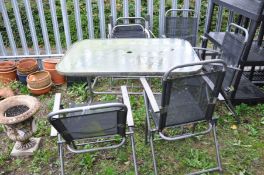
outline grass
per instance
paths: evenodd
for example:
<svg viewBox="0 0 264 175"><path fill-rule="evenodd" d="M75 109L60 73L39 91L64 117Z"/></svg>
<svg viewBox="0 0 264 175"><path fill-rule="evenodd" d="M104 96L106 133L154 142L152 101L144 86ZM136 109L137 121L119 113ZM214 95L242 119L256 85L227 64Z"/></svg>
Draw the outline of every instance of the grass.
<svg viewBox="0 0 264 175"><path fill-rule="evenodd" d="M261 104L253 106L242 104L235 108L241 120L241 124L237 125L235 121L223 104L218 103L216 109L216 114L219 118L217 127L220 146L220 151L224 170L224 174L237 175L261 175L264 171L264 105ZM2 126L0 126L0 174L16 174L20 175L29 174L59 174L59 163L58 159L56 139L49 136L50 130L50 125L47 119L47 114L52 110L54 97L54 92L61 92L63 96L63 103L65 104L77 98L80 103L87 98L86 87L84 84L76 84L70 88L62 87L54 87L51 93L37 97L41 102L42 105L40 110L36 115L38 129L34 136L43 138L39 149L32 157L10 157L9 155L14 144L6 135ZM155 141L155 146L159 172L163 174L183 174L197 170L216 166L214 148L212 137L203 136L192 138L174 142ZM113 150L90 153L78 155L65 151L65 168L67 173L75 175L83 174L112 175L120 174L129 175L133 175L133 163L131 153L130 142L128 141L127 146L117 150ZM140 174L146 175L153 174L153 170L149 144L145 146L144 139L144 126L145 114L144 101L142 96L130 96L135 124L135 132L137 159ZM26 93L23 86L15 82L10 85L18 94L22 94ZM111 95L96 96L96 100L105 101L110 101L117 100L118 97Z"/></svg>

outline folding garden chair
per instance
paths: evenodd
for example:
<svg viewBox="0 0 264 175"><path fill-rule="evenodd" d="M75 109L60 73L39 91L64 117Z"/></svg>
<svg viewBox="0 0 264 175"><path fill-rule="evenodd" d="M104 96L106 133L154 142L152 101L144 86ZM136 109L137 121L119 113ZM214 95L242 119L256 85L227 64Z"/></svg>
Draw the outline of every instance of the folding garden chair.
<svg viewBox="0 0 264 175"><path fill-rule="evenodd" d="M179 38L187 40L193 45L191 46L196 46L198 31L198 18L199 20L198 14L196 11L189 9L171 9L165 12L164 29L165 37L170 38Z"/></svg>
<svg viewBox="0 0 264 175"><path fill-rule="evenodd" d="M239 84L240 79L242 74L242 70L240 68L243 62L241 58L243 54L245 46L246 46L248 38L248 30L236 24L232 23L228 26L228 31L225 32L225 35L223 41L221 52L215 51L215 52L219 54L219 58L226 62L227 66L226 74L223 82L222 87L221 93L223 96L228 107L235 117L237 117L234 107L231 101L235 94ZM231 32L232 27L234 29L238 29L242 34L241 33L237 33ZM208 49L200 48L193 48L198 51L203 51ZM212 50L209 51L213 52ZM237 120L239 120L238 117Z"/></svg>
<svg viewBox="0 0 264 175"><path fill-rule="evenodd" d="M135 173L136 175L137 173L136 155L135 151L134 134L133 130L134 124L131 109L130 103L126 87L122 85L121 90L122 88L123 103L112 103L92 104L64 109L55 110L48 115L49 122L51 123L58 132L58 142L59 156L61 167L61 174L64 174L64 157L63 144L66 144L69 151L77 154L111 149L118 148L125 144L126 140L126 136L129 136L131 141L132 150ZM128 127L128 131L126 131L126 124ZM86 146L89 145L89 148Z"/></svg>
<svg viewBox="0 0 264 175"><path fill-rule="evenodd" d="M172 141L187 138L194 136L203 135L209 133L211 130L213 133L217 158L217 167L193 173L191 174L200 174L215 171L222 171L219 149L216 133L216 123L217 119L213 117L214 108L218 97L225 74L226 66L225 62L216 58L215 60L203 61L174 67L163 75L162 94L154 96L150 87L145 79L141 77L141 81L144 88L144 96L146 108L146 128L145 132L146 136L146 143L150 142L152 154L154 170L155 174L158 174L153 141L156 134L161 140ZM166 130L188 124L197 124L201 122L207 122L209 125L207 129L203 131L193 131L188 133L169 136L169 134ZM175 73L182 70L186 70L195 66L201 66L201 70L187 73Z"/></svg>
<svg viewBox="0 0 264 175"><path fill-rule="evenodd" d="M149 28L148 23L143 17L120 17L115 20L117 21L113 21L112 17L110 17L110 21L111 21L108 25L109 34L108 37L111 38L150 38Z"/></svg>

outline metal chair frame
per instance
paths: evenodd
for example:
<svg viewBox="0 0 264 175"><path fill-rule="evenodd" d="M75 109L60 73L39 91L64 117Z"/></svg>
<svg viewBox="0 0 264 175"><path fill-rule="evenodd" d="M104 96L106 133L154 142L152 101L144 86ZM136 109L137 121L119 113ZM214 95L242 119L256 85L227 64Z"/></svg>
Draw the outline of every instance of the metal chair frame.
<svg viewBox="0 0 264 175"><path fill-rule="evenodd" d="M220 160L219 146L216 133L216 120L218 119L212 117L212 115L207 117L209 126L206 130L200 132L196 132L173 136L166 136L162 133L163 129L167 128L165 123L161 121L164 120L160 118L159 126L152 127L152 123L153 119L152 116L166 112L167 108L163 106L162 103L160 108L154 96L150 87L145 79L146 78L140 78L141 82L144 88L144 97L146 109L146 118L145 139L146 143L150 143L152 155L154 170L154 174L158 175L157 164L155 157L154 142L154 134L158 134L160 140L173 141L183 139L195 136L207 134L212 131L214 139L216 152L217 167L192 173L190 174L200 174L210 172L218 171L222 174L221 158ZM224 61L218 59L214 60L204 61L198 63L188 64L177 66L173 68L163 75L163 88L166 87L165 85L168 78L173 71L180 68L199 65L215 64L219 64L223 66L222 73L218 78L218 80L215 85L207 77L203 77L205 81L209 86L209 87L214 89L214 98L212 101L213 105L215 105L217 98L224 76L226 68L226 65ZM207 121L205 119L200 121L194 122L190 123L194 123ZM162 93L165 93L166 89L163 89ZM182 126L180 125L173 125L176 126ZM192 76L191 74L187 76ZM190 124L189 122L185 124Z"/></svg>
<svg viewBox="0 0 264 175"><path fill-rule="evenodd" d="M235 111L235 109L231 101L235 94L239 83L239 74L242 74L242 70L240 67L241 63L243 62L242 57L244 49L246 46L248 39L248 30L234 23L230 23L228 27L227 32L231 32L232 27L233 28L241 31L244 32L243 50L242 51L239 56L240 58L234 67L234 65L227 65L227 68L235 71L235 73L231 81L230 85L229 85L226 90L223 86L221 92L221 94L223 95L227 108L232 112L238 123L239 121L239 119ZM202 51L203 52L202 54L208 51L212 53L211 55L213 59L214 58L222 59L223 50L219 51L205 48L201 48L195 47L194 49L198 51Z"/></svg>
<svg viewBox="0 0 264 175"><path fill-rule="evenodd" d="M63 145L66 144L69 151L77 154L105 150L118 148L125 144L126 140L126 136L130 137L134 167L135 174L137 175L138 173L136 158L135 146L134 133L134 124L131 107L127 90L126 86L122 86L121 89L122 91L123 103L110 103L93 105L89 105L81 107L77 107L64 109L59 109L60 101L60 94L56 94L55 97L55 104L53 112L49 113L48 116L50 122L52 123L52 120L57 119L58 119L63 116L65 117L66 114L76 112L81 112L85 113L86 111L90 111L98 109L104 109L112 107L118 107L123 110L127 112L126 120L128 128L128 129L127 133L126 131L120 142L116 144L112 144L108 146L92 148L88 149L87 148L81 149L77 148L83 146L84 146L88 144L94 144L103 143L107 142L110 143L117 140L114 138L115 136L110 135L99 137L86 138L78 139L77 141L84 140L82 139L92 140L101 138L105 138L108 140L101 140L91 141L84 143L77 143L74 139L71 143L67 143L62 137L60 133L58 133L58 146L60 163L61 167L60 166L61 174L64 175L64 157L63 159L64 152Z"/></svg>

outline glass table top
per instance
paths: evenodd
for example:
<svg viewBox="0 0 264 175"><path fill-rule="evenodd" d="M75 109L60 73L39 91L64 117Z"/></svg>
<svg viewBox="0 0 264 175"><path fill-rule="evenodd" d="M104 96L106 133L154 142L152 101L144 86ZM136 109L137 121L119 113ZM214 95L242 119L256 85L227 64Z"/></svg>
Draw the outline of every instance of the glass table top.
<svg viewBox="0 0 264 175"><path fill-rule="evenodd" d="M100 40L102 39L94 40L89 39L74 43L67 51L61 61L56 67L57 71L61 74L69 76L143 76L160 76L162 75L171 68L175 66L184 64L198 62L200 61L197 55L188 41L179 39L110 39ZM177 73L198 71L201 66L194 66L178 70Z"/></svg>

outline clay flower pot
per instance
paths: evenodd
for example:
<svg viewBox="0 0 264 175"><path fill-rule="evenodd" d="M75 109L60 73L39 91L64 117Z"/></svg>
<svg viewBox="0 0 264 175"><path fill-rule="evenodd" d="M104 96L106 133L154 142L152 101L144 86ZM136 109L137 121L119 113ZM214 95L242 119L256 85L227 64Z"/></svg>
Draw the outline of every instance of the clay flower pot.
<svg viewBox="0 0 264 175"><path fill-rule="evenodd" d="M27 76L27 84L31 87L29 88L38 89L42 89L40 88L47 87L50 83L51 85L51 77L49 72L47 71L38 71L33 73L32 73Z"/></svg>
<svg viewBox="0 0 264 175"><path fill-rule="evenodd" d="M52 81L55 85L60 85L65 83L65 77L64 76L59 74L56 69L44 69L50 73Z"/></svg>
<svg viewBox="0 0 264 175"><path fill-rule="evenodd" d="M1 62L0 63L0 72L6 72L16 69L16 65L15 61L3 61Z"/></svg>
<svg viewBox="0 0 264 175"><path fill-rule="evenodd" d="M18 62L17 67L19 73L22 74L27 75L38 70L38 64L36 59L32 58L25 58L27 59L23 59Z"/></svg>
<svg viewBox="0 0 264 175"><path fill-rule="evenodd" d="M4 83L8 83L12 81L16 80L17 76L16 71L16 69L13 69L13 70L5 72L0 72L0 82L6 84Z"/></svg>
<svg viewBox="0 0 264 175"><path fill-rule="evenodd" d="M48 69L55 69L56 64L60 62L60 59L54 59L50 58L48 59L43 59L42 61L43 67L45 70Z"/></svg>
<svg viewBox="0 0 264 175"><path fill-rule="evenodd" d="M30 87L29 84L27 86L31 93L35 95L40 95L48 93L51 89L52 83L51 83L47 86L42 88L36 89Z"/></svg>

